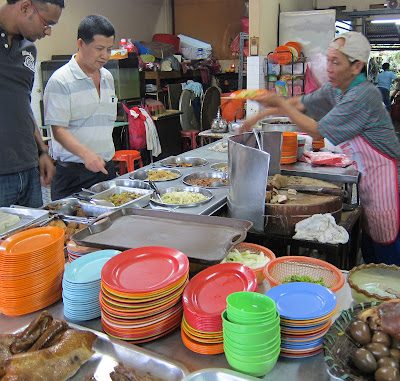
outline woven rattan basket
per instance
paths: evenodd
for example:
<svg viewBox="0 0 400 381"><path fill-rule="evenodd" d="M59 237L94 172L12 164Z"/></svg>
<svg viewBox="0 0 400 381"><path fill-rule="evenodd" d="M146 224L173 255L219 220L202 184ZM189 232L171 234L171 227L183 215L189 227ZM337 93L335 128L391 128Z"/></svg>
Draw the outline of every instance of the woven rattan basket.
<svg viewBox="0 0 400 381"><path fill-rule="evenodd" d="M328 366L328 371L330 375L339 379L349 381L360 381L364 380L373 381L375 376L362 374L354 367L351 361L351 356L353 351L361 346L353 340L349 334L349 327L352 322L359 319L357 318L358 313L363 310L379 304L376 302L369 302L359 304L347 310L343 310L340 315L329 329L326 335L323 343L324 359Z"/></svg>

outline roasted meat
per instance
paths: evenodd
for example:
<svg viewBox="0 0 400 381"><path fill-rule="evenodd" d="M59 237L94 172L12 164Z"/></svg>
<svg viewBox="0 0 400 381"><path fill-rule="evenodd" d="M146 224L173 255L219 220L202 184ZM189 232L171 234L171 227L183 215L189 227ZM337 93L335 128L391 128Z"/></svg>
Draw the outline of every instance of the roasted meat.
<svg viewBox="0 0 400 381"><path fill-rule="evenodd" d="M161 381L163 380L152 376L149 374L147 374L143 376L139 376L135 371L135 370L120 363L120 364L115 367L113 372L111 372L110 377L112 381Z"/></svg>
<svg viewBox="0 0 400 381"><path fill-rule="evenodd" d="M398 339L400 339L400 299L393 299L393 300L386 302L380 304L362 311L358 315L358 317L365 322L368 322L371 329L376 330L381 330Z"/></svg>

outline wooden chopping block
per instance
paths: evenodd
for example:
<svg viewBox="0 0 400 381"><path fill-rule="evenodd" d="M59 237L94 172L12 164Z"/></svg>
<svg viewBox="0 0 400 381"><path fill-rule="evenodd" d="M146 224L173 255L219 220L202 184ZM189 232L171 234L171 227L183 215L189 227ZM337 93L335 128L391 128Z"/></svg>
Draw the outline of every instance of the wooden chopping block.
<svg viewBox="0 0 400 381"><path fill-rule="evenodd" d="M298 192L296 196L288 195L287 191L280 190L278 194L287 195L289 200L286 204L265 204L265 217L264 232L268 234L284 236L289 237L293 236L295 232L294 228L296 223L309 217L315 214L331 213L338 224L340 222L342 210L342 197L338 196L314 194L302 193ZM295 198L295 200L290 200L291 198Z"/></svg>

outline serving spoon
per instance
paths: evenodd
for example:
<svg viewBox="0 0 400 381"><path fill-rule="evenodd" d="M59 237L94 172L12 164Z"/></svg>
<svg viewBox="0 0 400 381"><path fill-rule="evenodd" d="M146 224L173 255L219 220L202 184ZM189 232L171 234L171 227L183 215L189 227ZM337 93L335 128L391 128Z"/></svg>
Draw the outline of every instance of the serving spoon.
<svg viewBox="0 0 400 381"><path fill-rule="evenodd" d="M115 205L111 202L106 200L102 200L92 199L92 198L88 196L84 196L78 193L74 193L73 196L74 197L88 202L98 206L111 207L115 207Z"/></svg>

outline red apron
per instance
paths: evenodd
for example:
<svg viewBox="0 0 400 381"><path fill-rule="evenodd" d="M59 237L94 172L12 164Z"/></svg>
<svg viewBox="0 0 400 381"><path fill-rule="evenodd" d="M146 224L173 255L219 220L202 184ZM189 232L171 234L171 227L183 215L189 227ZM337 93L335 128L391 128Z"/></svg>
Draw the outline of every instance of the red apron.
<svg viewBox="0 0 400 381"><path fill-rule="evenodd" d="M355 162L355 166L361 174L361 178L359 184L359 193L362 207L365 215L363 228L374 241L381 244L389 244L396 240L399 230L400 223L399 210L399 195L397 169L397 161L384 155L371 146L364 138L358 136L341 144L340 146L344 152Z"/></svg>

